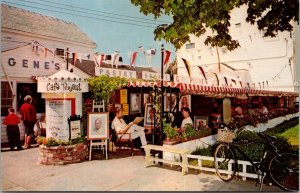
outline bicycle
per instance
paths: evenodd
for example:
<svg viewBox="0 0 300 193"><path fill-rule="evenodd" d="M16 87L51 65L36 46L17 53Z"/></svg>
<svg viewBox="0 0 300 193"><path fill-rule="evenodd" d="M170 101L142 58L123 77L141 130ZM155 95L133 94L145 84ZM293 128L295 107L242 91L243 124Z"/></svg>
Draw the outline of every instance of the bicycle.
<svg viewBox="0 0 300 193"><path fill-rule="evenodd" d="M258 133L258 136L264 141L258 141L242 140L237 138L233 138L226 142L221 142L216 148L214 152L214 159L215 169L217 174L222 180L227 182L231 181L234 177L237 171L238 167L238 161L236 157L236 152L238 152L242 155L245 160L250 162L254 171L258 176L258 181L256 184L260 183L260 190L262 190L263 180L267 175L272 181L272 182L280 188L286 191L299 191L299 157L297 153L293 152L280 152L275 145L277 137L269 135L263 132ZM260 143L264 144L263 154L262 155L259 162L255 162L248 157L238 146L245 145L253 143L258 144ZM232 133L237 137L237 133L225 128L225 131L232 132L230 136L233 136Z"/></svg>

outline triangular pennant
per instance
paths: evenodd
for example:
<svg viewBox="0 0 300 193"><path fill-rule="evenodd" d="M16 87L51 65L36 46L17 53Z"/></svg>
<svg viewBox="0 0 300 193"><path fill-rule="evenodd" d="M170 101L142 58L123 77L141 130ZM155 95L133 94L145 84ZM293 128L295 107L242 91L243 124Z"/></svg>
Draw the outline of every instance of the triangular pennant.
<svg viewBox="0 0 300 193"><path fill-rule="evenodd" d="M186 59L182 58L181 58L183 61L187 70L189 77L191 75L190 64Z"/></svg>
<svg viewBox="0 0 300 193"><path fill-rule="evenodd" d="M169 61L171 53L169 50L165 50L164 57L163 65L166 65Z"/></svg>

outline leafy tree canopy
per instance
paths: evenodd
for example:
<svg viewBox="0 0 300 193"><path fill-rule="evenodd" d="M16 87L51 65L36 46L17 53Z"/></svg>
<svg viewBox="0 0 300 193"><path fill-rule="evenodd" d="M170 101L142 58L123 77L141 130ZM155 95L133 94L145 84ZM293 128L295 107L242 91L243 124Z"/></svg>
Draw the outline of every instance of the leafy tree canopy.
<svg viewBox="0 0 300 193"><path fill-rule="evenodd" d="M174 21L170 24L160 24L154 31L155 39L161 40L162 38L171 43L178 49L185 43L189 41L189 34L193 34L198 37L204 34L208 28L215 32L214 35L207 37L204 43L208 45L221 47L224 46L229 50L233 50L240 46L238 41L233 39L229 33L230 21L230 11L235 8L245 4L248 4L247 16L246 21L252 24L257 23L258 29L262 29L266 30L265 36L274 37L278 31L292 31L293 27L290 21L297 21L299 25L299 0L131 0L131 3L136 6L140 6L140 10L144 15L153 14L156 20L158 18L163 14L172 16Z"/></svg>

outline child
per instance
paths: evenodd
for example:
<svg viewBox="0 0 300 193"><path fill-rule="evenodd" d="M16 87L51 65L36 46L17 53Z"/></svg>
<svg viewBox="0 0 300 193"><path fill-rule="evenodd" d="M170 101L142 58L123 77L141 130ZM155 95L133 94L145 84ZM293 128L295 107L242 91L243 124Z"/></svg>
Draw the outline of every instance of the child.
<svg viewBox="0 0 300 193"><path fill-rule="evenodd" d="M10 149L13 150L16 145L18 150L22 150L23 149L20 144L20 133L18 125L19 122L20 124L20 117L19 117L15 114L15 110L13 108L9 108L8 110L9 114L4 120L3 124L7 125L7 133L10 146Z"/></svg>

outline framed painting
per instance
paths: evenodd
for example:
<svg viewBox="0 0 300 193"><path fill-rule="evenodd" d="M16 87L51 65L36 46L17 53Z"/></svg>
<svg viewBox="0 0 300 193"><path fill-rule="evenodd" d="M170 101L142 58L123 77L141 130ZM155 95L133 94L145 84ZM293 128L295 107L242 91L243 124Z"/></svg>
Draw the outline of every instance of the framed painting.
<svg viewBox="0 0 300 193"><path fill-rule="evenodd" d="M109 116L108 112L89 112L88 115L87 136L88 140L89 140L108 139L109 123Z"/></svg>
<svg viewBox="0 0 300 193"><path fill-rule="evenodd" d="M200 130L208 126L208 116L194 116L194 127L196 130Z"/></svg>
<svg viewBox="0 0 300 193"><path fill-rule="evenodd" d="M151 93L149 94L150 93L146 93L142 95L144 96L143 97L144 109L147 103L153 103L154 102L154 98L152 94Z"/></svg>
<svg viewBox="0 0 300 193"><path fill-rule="evenodd" d="M174 107L175 108L177 100L176 102L176 98L177 99L176 95L172 93L170 96L170 93L167 93L164 97L164 110L167 111L173 111Z"/></svg>
<svg viewBox="0 0 300 193"><path fill-rule="evenodd" d="M186 95L182 96L179 102L179 110L181 110L181 108L186 107L188 107L191 111L191 95Z"/></svg>
<svg viewBox="0 0 300 193"><path fill-rule="evenodd" d="M131 93L130 96L130 114L142 113L141 112L141 94L139 93Z"/></svg>
<svg viewBox="0 0 300 193"><path fill-rule="evenodd" d="M154 120L156 111L155 107L153 103L146 103L144 117L144 126L154 126Z"/></svg>

